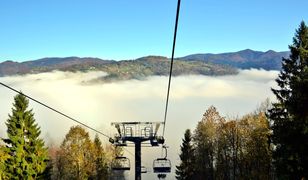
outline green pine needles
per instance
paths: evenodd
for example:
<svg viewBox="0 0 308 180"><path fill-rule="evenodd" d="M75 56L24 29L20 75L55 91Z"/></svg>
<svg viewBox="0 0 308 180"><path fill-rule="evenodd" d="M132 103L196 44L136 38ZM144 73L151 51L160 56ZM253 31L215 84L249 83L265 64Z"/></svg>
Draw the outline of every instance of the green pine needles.
<svg viewBox="0 0 308 180"><path fill-rule="evenodd" d="M190 130L188 128L185 132L184 137L185 138L181 140L184 142L182 142L180 158L181 162L179 166L176 166L176 178L179 180L188 180L195 179L195 161L194 150L192 142L192 135Z"/></svg>
<svg viewBox="0 0 308 180"><path fill-rule="evenodd" d="M274 153L274 163L276 167L277 175L279 179L303 179L308 178L308 158L307 154L308 150L308 90L308 28L303 21L297 30L293 39L293 44L289 46L291 53L289 58L283 59L282 70L276 80L279 88L272 90L279 102L273 104L273 108L269 110L269 117L272 122L272 127L273 133L272 140L276 147Z"/></svg>
<svg viewBox="0 0 308 180"><path fill-rule="evenodd" d="M5 176L9 179L40 179L43 175L47 165L48 159L48 155L47 148L45 148L43 140L39 138L41 131L37 124L35 123L34 114L32 110L28 110L28 106L29 102L27 98L21 94L19 94L14 97L14 102L12 110L12 114L10 114L8 119L6 123L7 129L7 139L3 139L6 144L5 151L8 155L8 157L5 162Z"/></svg>

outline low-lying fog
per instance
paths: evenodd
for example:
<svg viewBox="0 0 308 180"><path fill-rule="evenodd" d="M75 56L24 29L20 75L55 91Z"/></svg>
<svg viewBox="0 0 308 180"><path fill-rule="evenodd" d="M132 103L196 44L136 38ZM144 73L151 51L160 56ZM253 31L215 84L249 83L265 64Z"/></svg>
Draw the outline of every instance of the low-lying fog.
<svg viewBox="0 0 308 180"><path fill-rule="evenodd" d="M0 81L20 90L24 93L37 99L111 136L115 134L115 128L110 125L111 122L124 121L163 121L168 77L150 77L145 81L132 80L120 82L91 84L83 83L106 74L102 72L76 73L64 72L52 72L32 75L5 77L1 77ZM179 162L178 156L181 142L185 129L189 128L194 129L198 121L201 120L203 114L210 105L215 105L222 116L231 117L240 116L253 111L259 104L267 98L273 98L270 88L275 86L275 78L279 75L277 71L253 70L241 70L238 75L209 77L210 76L198 76L194 75L188 76L173 77L171 87L168 117L166 127L166 142L169 147L168 155L173 164L172 171ZM75 123L35 103L30 101L30 107L33 108L37 122L41 128L42 132L42 137L46 139L46 144L59 144L72 125L76 125ZM5 122L12 108L13 98L16 94L12 91L1 86L0 89L0 137L6 137L6 129ZM161 148L143 148L143 163L147 168L151 170L152 161L161 154ZM147 179L156 179L155 175L149 173L142 176ZM128 174L129 178L134 176L133 168ZM166 179L174 179L173 174L169 174ZM131 160L131 164L134 165L134 158L127 154ZM95 133L88 130L93 138ZM101 139L107 142L105 137L101 136ZM132 153L134 148L128 148Z"/></svg>

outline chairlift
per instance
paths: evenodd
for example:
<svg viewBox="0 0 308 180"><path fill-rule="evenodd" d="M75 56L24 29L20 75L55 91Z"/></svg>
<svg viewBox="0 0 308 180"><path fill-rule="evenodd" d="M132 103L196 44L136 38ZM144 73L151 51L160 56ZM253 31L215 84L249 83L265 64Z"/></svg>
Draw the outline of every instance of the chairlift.
<svg viewBox="0 0 308 180"><path fill-rule="evenodd" d="M129 170L130 170L130 160L128 158L124 157L117 157L116 156L115 161L112 165L112 170L124 171Z"/></svg>
<svg viewBox="0 0 308 180"><path fill-rule="evenodd" d="M153 165L153 169L154 173L170 173L171 171L171 161L169 159L163 158L156 158L158 159L154 160Z"/></svg>
<svg viewBox="0 0 308 180"><path fill-rule="evenodd" d="M145 166L141 166L141 173L147 173L147 168Z"/></svg>
<svg viewBox="0 0 308 180"><path fill-rule="evenodd" d="M171 171L171 162L168 158L167 160L167 147L165 146L162 147L165 149L165 157L163 158L158 158L153 161L153 169L154 173L170 173Z"/></svg>
<svg viewBox="0 0 308 180"><path fill-rule="evenodd" d="M157 175L158 179L165 179L166 178L166 174L159 174Z"/></svg>

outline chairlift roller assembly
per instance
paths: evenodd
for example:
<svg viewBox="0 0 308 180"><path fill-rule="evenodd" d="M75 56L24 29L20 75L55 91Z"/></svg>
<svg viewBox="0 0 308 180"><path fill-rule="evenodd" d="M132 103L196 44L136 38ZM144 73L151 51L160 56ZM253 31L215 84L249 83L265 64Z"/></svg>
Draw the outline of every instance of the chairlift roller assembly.
<svg viewBox="0 0 308 180"><path fill-rule="evenodd" d="M162 122L115 122L110 125L114 125L117 130L118 134L115 135L114 139L108 140L117 147L122 146L127 146L127 142L131 142L135 144L135 180L141 180L141 173L146 173L147 169L143 166L141 166L141 144L149 140L151 146L158 146L164 143L164 139L162 136L158 136L158 130ZM130 170L130 166L129 159L125 157L116 157L114 165L112 170Z"/></svg>

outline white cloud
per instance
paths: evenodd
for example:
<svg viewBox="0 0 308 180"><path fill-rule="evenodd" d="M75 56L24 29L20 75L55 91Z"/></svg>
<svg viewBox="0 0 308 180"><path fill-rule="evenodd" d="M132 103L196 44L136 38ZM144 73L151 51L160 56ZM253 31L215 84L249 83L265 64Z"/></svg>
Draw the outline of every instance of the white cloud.
<svg viewBox="0 0 308 180"><path fill-rule="evenodd" d="M144 81L133 80L106 84L102 83L90 84L83 83L107 74L103 72L77 73L63 72L51 72L31 75L6 77L1 77L0 81L9 85L75 118L109 135L115 134L114 127L109 126L112 121L163 121L163 119L168 77L151 77ZM235 116L244 114L253 111L257 105L268 97L274 97L269 89L275 85L274 79L278 76L278 71L253 70L242 70L238 75L210 77L206 76L181 76L173 78L171 86L169 110L166 128L166 141L170 145L169 156L173 161L173 165L176 165L178 158L180 143L185 129L189 128L194 129L197 123L201 118L206 109L211 105L215 105L223 116ZM42 136L49 137L56 141L61 141L71 126L76 124L67 119L31 101L30 105L33 109L35 113L35 117L42 130ZM0 91L1 96L0 103L0 136L4 136L6 128L4 123L7 118L7 114L11 113L11 107L15 93L1 86ZM156 148L151 149L147 148L144 152L143 157L153 157L143 159L149 166L155 155L160 155L161 150ZM156 177L150 174L147 179ZM129 175L134 175L132 171Z"/></svg>

